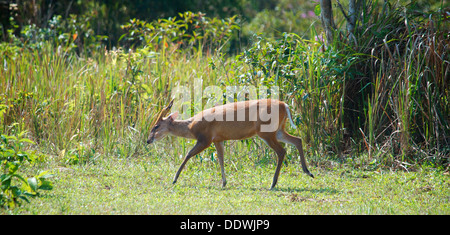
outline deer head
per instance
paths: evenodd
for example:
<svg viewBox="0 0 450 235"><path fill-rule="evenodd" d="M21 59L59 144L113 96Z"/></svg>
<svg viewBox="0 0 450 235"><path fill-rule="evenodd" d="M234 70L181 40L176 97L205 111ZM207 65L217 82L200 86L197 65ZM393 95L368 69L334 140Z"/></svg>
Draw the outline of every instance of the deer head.
<svg viewBox="0 0 450 235"><path fill-rule="evenodd" d="M178 114L178 112L171 113L169 116L165 117L170 111L171 108L174 100L172 98L172 100L167 107L163 108L155 120L153 125L151 131L150 135L147 141L148 145L163 138L169 134L169 125L177 118Z"/></svg>

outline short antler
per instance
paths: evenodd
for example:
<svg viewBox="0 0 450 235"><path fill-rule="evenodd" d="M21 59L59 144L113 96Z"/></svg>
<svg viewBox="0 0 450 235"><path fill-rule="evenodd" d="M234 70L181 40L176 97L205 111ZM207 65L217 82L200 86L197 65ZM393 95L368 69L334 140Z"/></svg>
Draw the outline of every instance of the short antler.
<svg viewBox="0 0 450 235"><path fill-rule="evenodd" d="M172 99L168 106L165 108L168 110L170 110L173 104L174 99Z"/></svg>
<svg viewBox="0 0 450 235"><path fill-rule="evenodd" d="M172 99L169 104L168 106L163 109L162 114L161 116L163 117L167 115L170 111L173 104L174 99Z"/></svg>

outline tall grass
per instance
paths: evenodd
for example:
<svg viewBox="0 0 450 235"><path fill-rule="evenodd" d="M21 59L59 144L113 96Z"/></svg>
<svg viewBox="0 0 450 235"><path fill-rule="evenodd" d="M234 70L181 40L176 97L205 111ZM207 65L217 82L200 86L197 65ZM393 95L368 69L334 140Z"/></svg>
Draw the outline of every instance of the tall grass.
<svg viewBox="0 0 450 235"><path fill-rule="evenodd" d="M141 153L153 117L169 99L170 92L176 84L188 83L195 77L214 77L206 57L187 57L180 53L165 54L140 51L125 53L118 51L100 51L92 57L79 57L74 54L67 55L49 45L40 51L31 51L24 49L13 52L3 51L0 75L2 113L0 117L0 126L2 133L10 133L19 127L29 131L29 135L37 142L41 150L57 156L64 155L76 155L88 159L101 154L115 154L126 157Z"/></svg>
<svg viewBox="0 0 450 235"><path fill-rule="evenodd" d="M293 108L294 122L299 126L298 133L305 141L305 149L313 163L320 164L326 157L365 166L371 165L403 169L415 164L429 164L439 167L448 167L449 158L450 112L448 79L450 70L448 18L438 12L419 16L411 8L374 5L366 9L365 20L356 28L354 41L338 29L333 42L326 46L321 39L321 34L311 27L310 40L306 40L295 34L285 34L277 40L271 40L260 35L253 38L253 44L235 57L225 56L220 49L203 51L202 44L188 52L173 44L164 44L158 49L142 46L130 51L99 49L88 56L71 53L68 44L55 47L50 43L43 44L38 51L3 43L1 48L0 79L0 132L5 133L28 130L30 138L38 143L38 148L67 162L90 161L101 155L125 157L152 154L146 142L153 116L169 101L173 89L178 85L185 85L193 89L193 80L202 79L203 88L209 85L223 86L232 85L279 86L281 92L280 97ZM257 147L249 148L250 140L229 144L235 151L260 152ZM180 154L185 154L188 143L182 139L174 146ZM258 154L257 161L265 161Z"/></svg>
<svg viewBox="0 0 450 235"><path fill-rule="evenodd" d="M379 149L381 155L397 156L391 164L401 166L403 162L429 162L440 165L448 164L449 150L450 104L448 98L449 89L447 80L450 75L450 66L449 47L450 39L448 34L449 26L448 21L440 11L432 13L418 13L409 6L405 7L394 7L386 3L381 7L372 6L369 10L373 20L368 21L361 30L357 31L359 40L355 49L365 54L370 54L370 59L364 64L359 64L355 66L368 77L357 87L366 86L363 93L368 103L364 132L370 137L370 148Z"/></svg>

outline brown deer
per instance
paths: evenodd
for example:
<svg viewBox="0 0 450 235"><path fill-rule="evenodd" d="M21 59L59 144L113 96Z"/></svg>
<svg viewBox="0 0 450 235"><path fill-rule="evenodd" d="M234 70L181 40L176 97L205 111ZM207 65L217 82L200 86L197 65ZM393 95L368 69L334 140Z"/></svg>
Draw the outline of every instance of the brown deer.
<svg viewBox="0 0 450 235"><path fill-rule="evenodd" d="M276 100L265 99L267 100L260 100L244 101L222 105L207 109L186 120L176 120L179 112L175 112L165 117L169 112L173 104L173 99L169 105L160 112L151 131L150 135L146 143L150 144L159 140L168 135L173 135L197 140L196 144L188 153L185 157L174 178L173 183L174 185L188 160L192 157L200 153L214 142L216 148L222 176L222 187L225 187L226 183L224 168L224 151L223 142L227 140L237 140L249 138L256 135L260 137L270 147L275 151L278 157L277 165L271 188L275 187L286 152L279 141L292 144L298 149L300 156L303 171L309 176L314 177L308 170L303 152L301 139L289 134L284 130L287 118L289 118L291 125L295 128L288 106L283 102Z"/></svg>

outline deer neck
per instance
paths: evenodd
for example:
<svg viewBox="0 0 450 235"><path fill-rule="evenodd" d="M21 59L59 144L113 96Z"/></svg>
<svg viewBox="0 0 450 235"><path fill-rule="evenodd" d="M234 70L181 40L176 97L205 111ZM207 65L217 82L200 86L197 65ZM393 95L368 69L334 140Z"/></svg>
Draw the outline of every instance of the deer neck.
<svg viewBox="0 0 450 235"><path fill-rule="evenodd" d="M187 138L195 138L189 127L192 122L192 117L191 119L183 120L176 120L172 121L171 125L169 125L169 130L171 134L177 136Z"/></svg>

